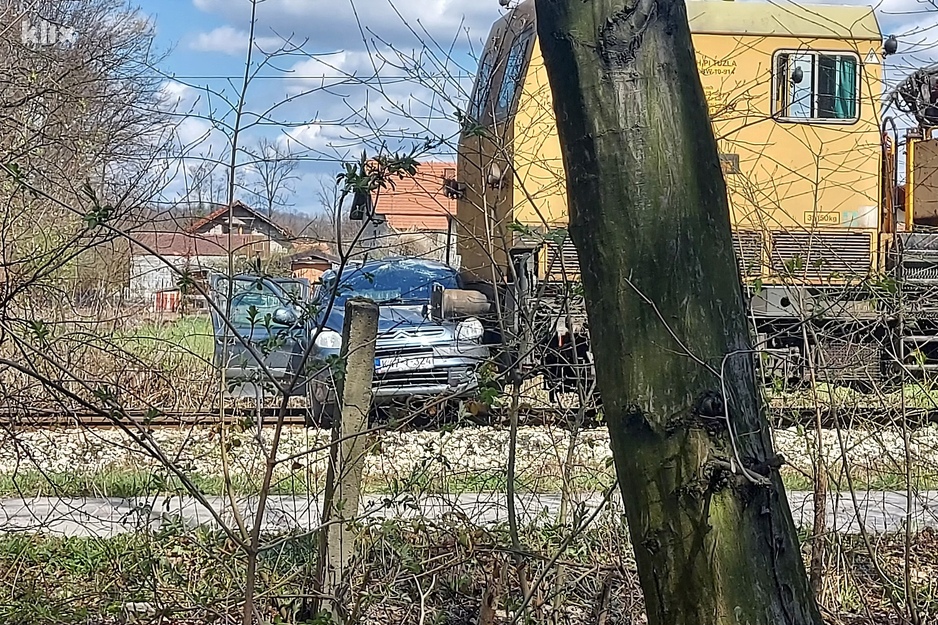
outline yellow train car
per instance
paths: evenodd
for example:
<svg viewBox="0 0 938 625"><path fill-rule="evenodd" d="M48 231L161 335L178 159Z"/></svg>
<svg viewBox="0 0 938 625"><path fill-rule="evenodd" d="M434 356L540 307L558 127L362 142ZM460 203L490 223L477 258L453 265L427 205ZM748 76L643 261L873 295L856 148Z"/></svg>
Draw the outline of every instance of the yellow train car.
<svg viewBox="0 0 938 625"><path fill-rule="evenodd" d="M723 159L741 268L746 278L766 284L798 283L831 284L869 276L881 265L880 238L885 219L880 210L882 35L871 7L782 4L691 0L686 4L699 68ZM509 274L509 252L532 244L533 234L567 226L564 177L549 88L536 35L533 1L527 0L495 23L482 57L459 152L459 176L467 191L457 204L457 215L463 231L458 244L464 269L482 278ZM545 253L540 260L540 275L559 271L558 255ZM571 243L566 242L565 264L574 265Z"/></svg>
<svg viewBox="0 0 938 625"><path fill-rule="evenodd" d="M938 272L938 240L909 238L917 223L910 203L902 204L897 187L899 136L885 143L889 158L884 158L883 79L884 40L871 6L819 5L688 0L687 9L701 82L705 90L726 179L740 276L750 287L750 308L766 352L780 356L779 362L804 364L804 335L799 322L811 317L846 320L841 332L827 332L818 342L828 342L823 360L857 377L878 377L884 357L884 316L870 292L885 274L890 254L904 242L935 247L935 267L929 259L924 270ZM555 363L570 364L570 343L581 346L572 361L588 361L588 340L576 341L587 321L570 282L578 279L577 255L568 236L565 181L548 80L537 39L534 0L524 0L492 26L463 124L458 156L457 246L466 279L505 293L506 309L515 314L510 325L523 343L537 344L552 335L546 350ZM917 140L932 145L930 129L908 141L908 166ZM935 327L924 338L938 349Z"/></svg>

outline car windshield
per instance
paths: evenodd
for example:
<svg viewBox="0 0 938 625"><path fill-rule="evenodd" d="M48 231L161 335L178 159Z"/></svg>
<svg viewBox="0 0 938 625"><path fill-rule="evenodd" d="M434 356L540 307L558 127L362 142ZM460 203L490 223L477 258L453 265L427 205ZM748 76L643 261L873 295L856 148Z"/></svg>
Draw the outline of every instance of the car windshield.
<svg viewBox="0 0 938 625"><path fill-rule="evenodd" d="M338 285L336 289L337 276L331 272L323 277L323 293L327 298L330 293L335 292L337 301L355 297L364 297L379 303L408 303L429 301L434 282L448 288L457 288L456 272L450 268L429 265L425 263L405 260L372 265L347 271L338 278Z"/></svg>
<svg viewBox="0 0 938 625"><path fill-rule="evenodd" d="M273 286L265 281L257 280L235 280L234 291L231 301L230 315L229 319L234 326L264 325L266 316L269 315L273 317L275 311L285 305L280 293L274 290Z"/></svg>

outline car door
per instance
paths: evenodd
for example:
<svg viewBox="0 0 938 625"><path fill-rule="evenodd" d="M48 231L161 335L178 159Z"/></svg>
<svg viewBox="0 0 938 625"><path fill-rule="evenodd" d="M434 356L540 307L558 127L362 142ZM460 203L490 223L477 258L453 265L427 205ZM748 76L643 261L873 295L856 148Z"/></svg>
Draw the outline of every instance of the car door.
<svg viewBox="0 0 938 625"><path fill-rule="evenodd" d="M300 279L283 279L244 275L235 276L231 282L225 275L217 274L210 277L211 295L215 308L211 311L215 338L215 365L225 370L226 379L234 383L240 381L253 381L266 382L265 377L269 374L285 382L299 370L308 342L308 332L303 321L303 305L309 293L308 281ZM278 313L285 309L295 313L296 323L283 323L276 321Z"/></svg>

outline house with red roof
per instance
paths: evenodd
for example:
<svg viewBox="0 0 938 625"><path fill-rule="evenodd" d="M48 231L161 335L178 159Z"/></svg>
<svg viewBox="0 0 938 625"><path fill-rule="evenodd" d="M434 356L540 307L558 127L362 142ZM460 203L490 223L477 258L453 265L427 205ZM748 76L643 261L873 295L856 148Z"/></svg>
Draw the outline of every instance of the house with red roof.
<svg viewBox="0 0 938 625"><path fill-rule="evenodd" d="M446 182L455 179L455 164L442 162L424 162L419 166L415 175L389 181L388 186L375 192L372 198L375 219L381 226L376 234L375 247L386 249L390 252L423 257L451 263L456 263L454 234L452 225L456 212L456 201L446 193Z"/></svg>
<svg viewBox="0 0 938 625"><path fill-rule="evenodd" d="M289 250L292 235L269 218L237 200L230 206L221 206L182 230L138 232L133 235L128 296L131 300L150 303L157 308L174 308L183 298L179 291L180 271L193 280L204 285L210 271L228 271L229 261L235 271L242 271L247 265L265 260Z"/></svg>
<svg viewBox="0 0 938 625"><path fill-rule="evenodd" d="M456 201L446 195L444 189L445 181L455 179L455 167L454 163L436 162L424 162L418 168L416 175L392 180L393 184L377 192L373 200L375 212L383 216L388 226L399 232L410 231L448 232L449 220L456 215Z"/></svg>
<svg viewBox="0 0 938 625"><path fill-rule="evenodd" d="M281 251L287 248L293 235L263 214L251 208L238 199L230 206L220 206L208 215L197 220L185 230L190 234L196 236L226 236L230 233L234 235L260 237L270 241L272 251Z"/></svg>

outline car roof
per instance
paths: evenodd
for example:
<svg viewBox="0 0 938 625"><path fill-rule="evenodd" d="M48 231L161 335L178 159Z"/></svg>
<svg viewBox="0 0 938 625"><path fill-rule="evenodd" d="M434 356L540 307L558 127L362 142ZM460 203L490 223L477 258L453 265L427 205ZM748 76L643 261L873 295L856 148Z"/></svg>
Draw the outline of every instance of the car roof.
<svg viewBox="0 0 938 625"><path fill-rule="evenodd" d="M367 261L363 263L350 264L345 267L343 271L350 272L372 272L382 267L390 265L394 265L406 268L429 270L456 273L455 269L443 263L427 259L417 257L395 256ZM323 274L323 277L338 275L339 271L332 269Z"/></svg>
<svg viewBox="0 0 938 625"><path fill-rule="evenodd" d="M231 281L235 283L242 282L262 283L268 289L272 291L279 296L286 296L290 291L290 285L302 285L303 291L307 293L310 285L306 279L288 278L278 278L245 273L233 275Z"/></svg>

